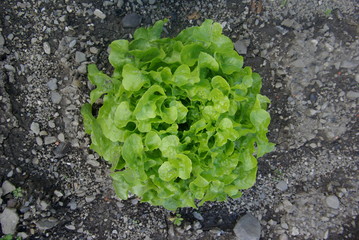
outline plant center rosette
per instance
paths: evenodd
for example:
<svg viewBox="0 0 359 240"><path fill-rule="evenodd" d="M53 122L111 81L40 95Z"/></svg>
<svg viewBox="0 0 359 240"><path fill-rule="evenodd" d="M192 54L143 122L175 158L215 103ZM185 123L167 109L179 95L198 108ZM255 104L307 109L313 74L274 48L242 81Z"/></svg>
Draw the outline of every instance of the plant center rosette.
<svg viewBox="0 0 359 240"><path fill-rule="evenodd" d="M86 132L91 135L91 148L111 164L113 183L116 194L122 199L127 199L130 193L137 195L142 201L174 210L180 207L197 207L208 201L225 201L227 197L236 198L241 196L240 190L249 188L256 182L257 158L274 149L274 144L269 142L266 136L271 118L266 109L271 100L260 94L262 83L259 74L253 73L250 67L243 67L243 57L237 54L230 39L222 34L221 24L206 19L201 26L186 28L174 38L160 38L166 20L156 22L152 27L135 30L133 41L118 40L111 42L109 60L114 69L111 77L98 70L94 64L88 66L88 78L96 88L90 92L90 101L81 108ZM92 104L101 99L103 103L95 117L92 113Z"/></svg>

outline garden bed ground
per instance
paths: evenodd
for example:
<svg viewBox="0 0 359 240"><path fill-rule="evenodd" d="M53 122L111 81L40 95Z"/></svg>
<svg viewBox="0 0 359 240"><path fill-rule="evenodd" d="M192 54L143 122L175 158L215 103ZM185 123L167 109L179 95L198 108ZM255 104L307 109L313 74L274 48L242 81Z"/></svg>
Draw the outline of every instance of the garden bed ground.
<svg viewBox="0 0 359 240"><path fill-rule="evenodd" d="M233 228L240 217L249 212L261 223L261 239L358 239L359 185L358 157L359 39L359 7L355 0L336 1L280 0L254 1L217 0L213 1L139 0L122 1L76 0L51 1L47 0L4 0L0 5L0 181L2 236L5 232L30 239L235 239ZM83 130L79 107L87 101L89 91L85 65L92 62L109 71L107 47L112 40L131 37L136 27L149 25L162 18L170 18L165 34L173 36L188 26L198 25L205 19L212 19L222 24L224 31L236 44L236 48L245 58L245 65L250 66L263 77L263 93L271 99L270 111L272 118L269 137L277 146L276 150L260 159L257 184L244 192L242 198L225 202L207 203L198 209L180 209L183 220L181 227L175 226L169 219L170 213L162 208L141 203L134 197L126 201L117 200L113 192L107 163L88 149L89 139Z"/></svg>

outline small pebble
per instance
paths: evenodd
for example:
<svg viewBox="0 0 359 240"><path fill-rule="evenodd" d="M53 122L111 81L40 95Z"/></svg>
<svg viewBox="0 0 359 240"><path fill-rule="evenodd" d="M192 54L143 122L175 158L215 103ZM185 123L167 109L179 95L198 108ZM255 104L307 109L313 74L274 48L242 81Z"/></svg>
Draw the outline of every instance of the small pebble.
<svg viewBox="0 0 359 240"><path fill-rule="evenodd" d="M41 137L36 137L36 140L35 138L37 145L42 146L43 145L43 141Z"/></svg>
<svg viewBox="0 0 359 240"><path fill-rule="evenodd" d="M6 181L3 182L2 187L2 194L5 195L14 191L16 188L12 183L6 180Z"/></svg>
<svg viewBox="0 0 359 240"><path fill-rule="evenodd" d="M6 64L4 65L6 66L4 66L6 70L11 72L15 72L16 70L12 65Z"/></svg>
<svg viewBox="0 0 359 240"><path fill-rule="evenodd" d="M64 142L65 141L65 137L63 133L60 133L60 135L59 133L57 137L59 141Z"/></svg>
<svg viewBox="0 0 359 240"><path fill-rule="evenodd" d="M97 9L95 9L94 14L95 16L101 19L105 19L106 17L106 16L101 10Z"/></svg>
<svg viewBox="0 0 359 240"><path fill-rule="evenodd" d="M135 28L139 26L141 22L141 16L136 13L129 13L131 14L127 14L121 21L124 28Z"/></svg>
<svg viewBox="0 0 359 240"><path fill-rule="evenodd" d="M280 181L276 184L276 188L281 191L286 191L288 189L288 185L287 185L286 181Z"/></svg>
<svg viewBox="0 0 359 240"><path fill-rule="evenodd" d="M326 201L327 206L334 209L338 209L340 205L340 203L338 197L334 196L335 195L331 195L327 197L325 201Z"/></svg>
<svg viewBox="0 0 359 240"><path fill-rule="evenodd" d="M62 98L62 97L58 92L54 91L52 91L51 94L51 101L55 104L59 104Z"/></svg>
<svg viewBox="0 0 359 240"><path fill-rule="evenodd" d="M89 203L95 200L95 196L86 196L85 199L86 202Z"/></svg>
<svg viewBox="0 0 359 240"><path fill-rule="evenodd" d="M49 43L48 42L44 42L43 45L44 52L47 54L50 54L51 52L51 48Z"/></svg>
<svg viewBox="0 0 359 240"><path fill-rule="evenodd" d="M57 138L52 136L46 136L44 139L44 144L47 145L55 143L57 140Z"/></svg>
<svg viewBox="0 0 359 240"><path fill-rule="evenodd" d="M57 190L55 190L54 193L56 196L60 198L60 197L64 196L63 193Z"/></svg>
<svg viewBox="0 0 359 240"><path fill-rule="evenodd" d="M5 43L5 40L2 34L1 33L0 31L0 47L3 47Z"/></svg>
<svg viewBox="0 0 359 240"><path fill-rule="evenodd" d="M77 63L81 63L85 61L86 61L86 55L84 53L77 51L76 50L75 56L75 60Z"/></svg>
<svg viewBox="0 0 359 240"><path fill-rule="evenodd" d="M32 122L30 126L31 131L37 135L40 133L40 128L39 123L33 122Z"/></svg>

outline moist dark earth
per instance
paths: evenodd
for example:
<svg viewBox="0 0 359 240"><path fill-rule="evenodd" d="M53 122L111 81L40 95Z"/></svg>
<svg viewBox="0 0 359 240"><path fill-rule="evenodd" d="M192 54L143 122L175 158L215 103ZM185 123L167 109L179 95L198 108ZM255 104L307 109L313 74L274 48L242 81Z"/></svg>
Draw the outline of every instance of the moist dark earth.
<svg viewBox="0 0 359 240"><path fill-rule="evenodd" d="M7 234L25 239L241 239L236 233L236 224L244 215L251 214L261 226L260 234L251 239L333 239L359 239L358 226L359 199L358 160L359 38L359 6L355 0L334 1L286 0L249 1L221 0L212 1L138 0L91 1L87 0L34 1L5 0L0 3L0 172L1 237ZM276 143L276 150L259 159L258 178L255 186L243 192L243 197L225 202L210 202L197 209L183 208L178 211L184 219L179 227L170 220L175 214L161 208L142 203L134 196L125 201L118 199L113 192L107 163L88 148L90 140L83 130L80 108L89 98L90 87L86 75L86 65L92 62L109 74L112 68L108 62L108 45L115 39L131 39L136 28L152 25L156 20L169 18L163 36L175 36L186 27L199 25L207 18L222 24L224 34L232 39L239 54L244 57L246 66L250 66L263 77L262 93L272 100L269 110L272 119L268 136L271 142Z"/></svg>

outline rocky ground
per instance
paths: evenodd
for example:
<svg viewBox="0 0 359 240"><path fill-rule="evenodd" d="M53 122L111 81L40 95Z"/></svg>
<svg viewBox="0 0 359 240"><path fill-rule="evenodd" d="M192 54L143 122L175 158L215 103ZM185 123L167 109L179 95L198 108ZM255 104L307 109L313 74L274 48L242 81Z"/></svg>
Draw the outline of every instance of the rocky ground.
<svg viewBox="0 0 359 240"><path fill-rule="evenodd" d="M143 0L114 0L110 1L92 0L5 0L0 3L0 172L1 237L8 234L26 239L234 239L285 239L358 239L359 187L358 155L359 43L359 7L356 0L269 0L257 1L215 0L211 1ZM271 99L270 113L272 117L269 139L277 144L276 150L260 159L258 181L254 187L245 191L242 198L219 203L207 203L198 209L180 209L183 223L178 227L170 221L171 213L162 208L140 203L135 197L124 202L116 198L113 191L106 162L88 149L89 137L84 133L79 109L88 99L89 88L86 76L86 64L93 62L109 71L107 47L112 40L123 38L130 39L136 27L149 25L162 18L170 18L165 34L173 36L186 27L200 24L205 19L209 18L221 23L225 34L235 42L236 50L245 57L245 63L263 76L263 93Z"/></svg>

